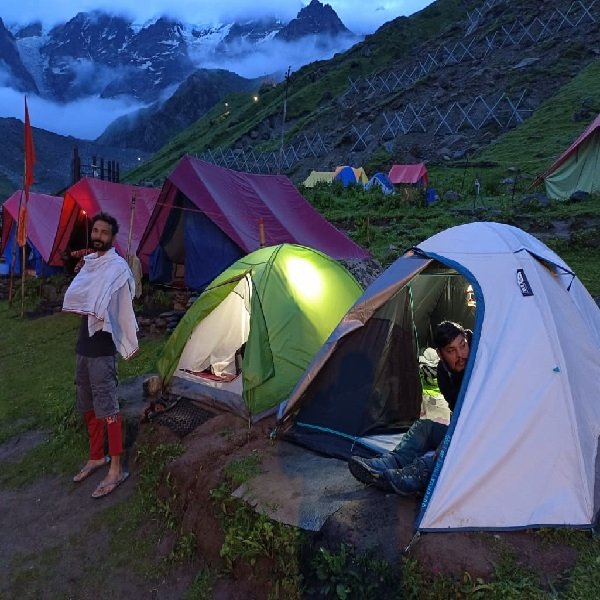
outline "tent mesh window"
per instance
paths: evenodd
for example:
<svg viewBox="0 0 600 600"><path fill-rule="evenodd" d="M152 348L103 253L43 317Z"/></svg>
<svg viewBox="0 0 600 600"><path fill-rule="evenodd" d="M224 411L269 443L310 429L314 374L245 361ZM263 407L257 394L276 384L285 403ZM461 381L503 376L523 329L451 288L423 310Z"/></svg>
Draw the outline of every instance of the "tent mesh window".
<svg viewBox="0 0 600 600"><path fill-rule="evenodd" d="M177 435L182 438L191 432L197 427L216 415L215 414L202 408L190 400L184 399L180 399L174 406L156 417L156 422L171 429Z"/></svg>

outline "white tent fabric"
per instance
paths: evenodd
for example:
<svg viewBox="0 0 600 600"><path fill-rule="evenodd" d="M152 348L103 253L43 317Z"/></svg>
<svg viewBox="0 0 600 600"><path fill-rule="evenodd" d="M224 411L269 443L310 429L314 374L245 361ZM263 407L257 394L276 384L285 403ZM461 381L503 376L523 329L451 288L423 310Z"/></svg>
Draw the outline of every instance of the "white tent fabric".
<svg viewBox="0 0 600 600"><path fill-rule="evenodd" d="M515 227L493 223L474 223L445 230L417 246L423 253L455 267L476 286L477 319L472 352L465 375L465 383L442 454L424 500L418 524L421 530L508 528L553 525L588 526L593 523L598 507L594 506L595 466L600 428L600 309L566 264L542 243Z"/></svg>
<svg viewBox="0 0 600 600"><path fill-rule="evenodd" d="M415 289L422 273L436 261L459 273L474 289L476 301L475 324L470 355L458 401L415 525L422 531L505 529L541 526L592 526L598 517L600 490L596 490L596 467L600 429L600 309L567 264L539 240L517 228L505 224L479 222L447 229L419 244L414 256L401 257L374 281L345 316L304 373L280 414L282 424L294 420L311 388L327 364L352 336L388 304L405 285Z"/></svg>
<svg viewBox="0 0 600 600"><path fill-rule="evenodd" d="M215 375L220 376L224 374L236 375L235 352L247 341L250 328L250 307L252 288L251 278L247 274L240 281L229 295L208 315L199 323L192 334L181 355L177 368L176 374L187 371L200 372L210 367Z"/></svg>

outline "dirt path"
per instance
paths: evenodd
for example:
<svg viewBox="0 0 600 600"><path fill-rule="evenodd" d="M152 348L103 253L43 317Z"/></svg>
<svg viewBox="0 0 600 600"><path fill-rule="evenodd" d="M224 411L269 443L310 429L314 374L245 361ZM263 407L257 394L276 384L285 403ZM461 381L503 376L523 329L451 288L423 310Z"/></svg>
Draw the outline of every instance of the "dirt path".
<svg viewBox="0 0 600 600"><path fill-rule="evenodd" d="M31 485L16 489L0 488L0 541L0 597L4 600L73 598L77 600L127 598L131 600L151 598L169 600L182 599L198 567L188 564L171 572L167 578L139 575L131 566L135 559L120 562L111 557L111 541L116 526L110 522L111 512L131 498L135 491L137 475L134 471L128 480L111 495L98 500L91 498L91 494L104 475L106 470L100 469L83 482L74 485L68 476L41 477ZM48 439L48 433L43 431L30 431L12 438L0 446L0 465L19 461L25 453ZM151 559L157 566L164 557L159 546ZM131 539L133 551L138 539Z"/></svg>
<svg viewBox="0 0 600 600"><path fill-rule="evenodd" d="M0 596L3 600L72 598L79 600L113 598L172 600L183 598L203 561L218 569L223 566L219 551L223 542L223 532L213 507L210 491L222 481L225 464L255 451L267 462L282 449L268 439L268 425L258 425L249 430L246 422L232 415L220 415L205 422L182 439L186 452L169 466L173 491L172 504L186 532L193 532L196 537L198 558L160 578L152 571L153 565L159 565L172 547L173 540L164 539L151 548L150 575L141 575L136 567L136 543L143 542L144 532L132 533L131 546L122 550L120 557L111 556L111 543L116 524L110 522L111 513L132 498L139 475L133 469L129 480L111 495L100 500L89 497L103 476L102 469L80 484L73 484L68 476L41 478L31 485L17 490L0 488L0 540L0 565ZM449 533L424 535L411 549L408 557L415 558L431 573L443 573L459 578L468 570L473 577L490 577L499 555L508 548L522 564L536 572L542 585L556 581L575 564L577 553L571 546L558 543L549 544L531 532L505 532L501 533ZM354 495L328 519L316 538L316 543L335 550L342 542L353 545L359 553L369 552L398 565L413 534L413 524L420 503L414 498L403 498L371 488ZM250 576L243 569L229 577L221 578L215 585L213 598L249 600L267 598L266 579ZM17 460L33 447L47 439L47 432L34 431L13 438L0 447L0 464ZM142 426L138 441L156 443L176 441L176 436L165 427L153 428ZM139 416L140 401L139 382L133 382L127 408Z"/></svg>

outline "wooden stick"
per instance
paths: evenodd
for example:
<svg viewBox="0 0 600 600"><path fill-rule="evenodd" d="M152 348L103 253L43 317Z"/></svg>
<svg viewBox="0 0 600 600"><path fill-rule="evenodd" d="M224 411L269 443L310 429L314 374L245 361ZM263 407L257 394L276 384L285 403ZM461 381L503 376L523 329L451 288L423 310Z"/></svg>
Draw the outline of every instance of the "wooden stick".
<svg viewBox="0 0 600 600"><path fill-rule="evenodd" d="M9 276L9 292L8 301L10 306L12 306L13 293L14 273L14 269L16 261L16 255L17 251L18 239L19 217L21 213L21 208L23 200L23 196L24 192L21 189L21 197L20 195L17 217L15 221L15 232L13 245L12 249Z"/></svg>
<svg viewBox="0 0 600 600"><path fill-rule="evenodd" d="M131 203L130 220L128 236L128 240L126 257L126 261L129 263L131 247L132 235L134 217L136 198L136 193L134 189L132 196Z"/></svg>
<svg viewBox="0 0 600 600"><path fill-rule="evenodd" d="M260 218L259 219L259 244L260 248L264 248L265 242L264 221L262 217Z"/></svg>

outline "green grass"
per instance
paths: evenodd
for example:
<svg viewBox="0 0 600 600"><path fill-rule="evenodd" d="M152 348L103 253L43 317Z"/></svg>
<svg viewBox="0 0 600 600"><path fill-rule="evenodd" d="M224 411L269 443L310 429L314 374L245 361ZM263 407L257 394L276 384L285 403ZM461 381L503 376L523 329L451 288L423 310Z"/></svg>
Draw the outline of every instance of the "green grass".
<svg viewBox="0 0 600 600"><path fill-rule="evenodd" d="M0 379L3 388L0 403L0 444L19 432L42 429L50 433L50 440L27 453L19 462L2 464L0 486L23 486L46 474L73 472L84 455L87 441L78 415L74 411L74 348L79 322L74 315L57 314L32 320L18 317L18 307L0 301ZM521 207L522 188L515 196L486 194L476 212L472 213L472 197L455 203L441 202L425 209L418 205L418 196L408 203L402 196L392 198L334 185L303 190L308 199L331 221L369 249L386 266L409 247L448 227L476 220L494 220L518 225L533 232L551 232L553 223L567 222L573 225L569 239L550 236L544 240L573 268L593 296L600 296L600 253L598 227L587 227L598 219L598 195L578 204L555 202L546 207ZM220 554L231 570L240 561L252 566L265 559L274 560L272 597L299 598L311 586L325 597L393 597L388 589L395 584L399 569L356 554L351 547L334 552L324 551L309 559L310 539L295 529L274 523L230 496L231 489L261 472L261 456L254 452L230 462L224 470L225 482L213 491L213 499L222 516L225 541ZM106 570L96 571L91 563L84 576L95 585L124 563L139 577L152 579L168 572L172 564L195 558L195 532L183 532L171 498L157 498L156 488L163 475L162 468L182 451L181 447L161 446L140 448L140 482L132 498L97 517L82 535L109 530ZM600 582L600 542L577 530L542 530L536 534L550 546L555 543L574 545L580 555L574 570L545 587L508 552L499 548L492 579L483 581L470 576L450 577L424 573L416 561L403 562L399 590L402 598L522 599L553 598L585 599L594 597ZM15 574L15 589L39 595L57 563L56 548L15 558L11 566ZM152 371L164 340L142 340L140 353L131 360L118 362L121 379ZM203 565L185 598L209 598L220 573ZM177 538L171 555L158 566L152 555L163 532L172 531ZM69 543L75 549L84 542L77 535ZM163 483L174 494L168 478Z"/></svg>
<svg viewBox="0 0 600 600"><path fill-rule="evenodd" d="M60 474L73 471L85 455L87 441L79 416L74 410L74 387L75 346L79 325L79 317L61 313L34 319L22 318L16 302L10 308L7 302L0 302L0 330L2 334L2 344L0 350L0 377L3 400L0 404L0 443L20 433L32 430L48 431L49 441L38 446L18 461L5 464L0 472L0 485L22 486L43 474ZM128 361L119 360L118 371L121 379L148 372L154 369L157 355L162 345L162 340L142 341L139 354Z"/></svg>
<svg viewBox="0 0 600 600"><path fill-rule="evenodd" d="M475 177L479 176L484 193L494 196L498 195L502 188L500 180L515 177L515 172L508 169L516 167L518 176L517 189L520 195L528 189L536 177L542 174L554 161L585 129L600 110L600 59L596 59L574 77L555 95L548 99L525 121L499 138L495 143L470 156L466 160L450 165L430 165L429 170L429 184L441 191L452 189L466 195L472 195ZM575 119L575 113L584 105L589 108Z"/></svg>
<svg viewBox="0 0 600 600"><path fill-rule="evenodd" d="M466 198L457 202L440 201L427 208L423 208L414 203L407 203L401 195L387 197L377 190L366 193L358 188L353 187L345 188L336 183L318 185L313 188L300 188L303 194L326 218L348 234L355 241L371 251L374 256L383 266L387 266L412 246L441 231L450 227L475 221L492 221L510 224L531 232L534 236L552 231L553 223L568 223L572 229L568 241L550 235L544 238L544 242L561 256L580 278L593 297L600 297L600 225L592 226L600 218L600 195L596 194L580 203L552 202L546 207L521 205L524 194L521 190L513 199L511 195L485 196L478 202L473 212L473 198Z"/></svg>

